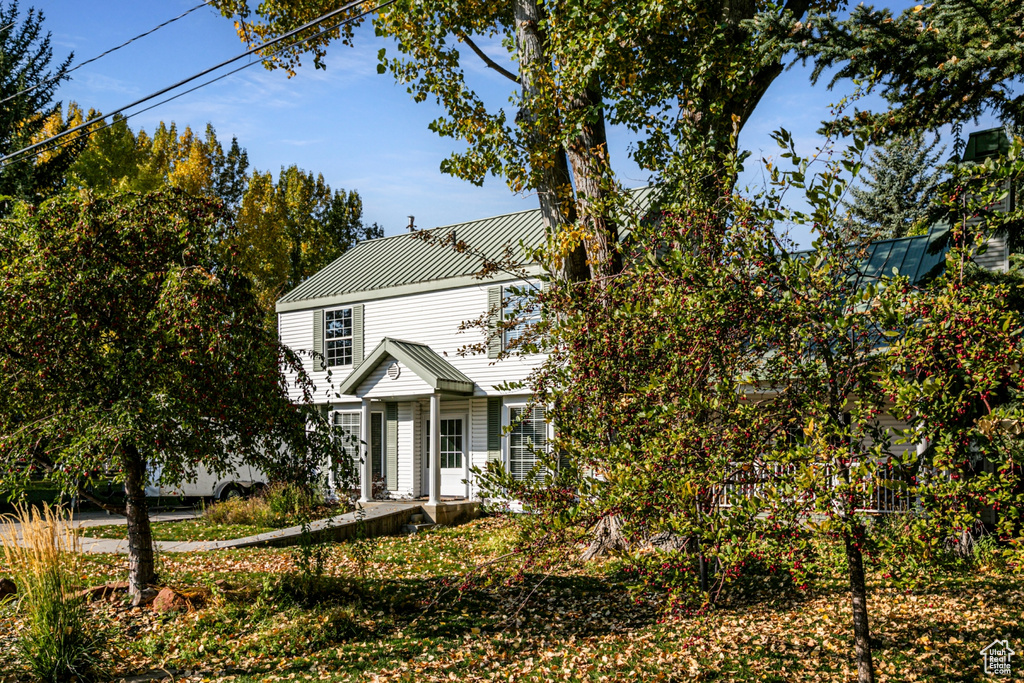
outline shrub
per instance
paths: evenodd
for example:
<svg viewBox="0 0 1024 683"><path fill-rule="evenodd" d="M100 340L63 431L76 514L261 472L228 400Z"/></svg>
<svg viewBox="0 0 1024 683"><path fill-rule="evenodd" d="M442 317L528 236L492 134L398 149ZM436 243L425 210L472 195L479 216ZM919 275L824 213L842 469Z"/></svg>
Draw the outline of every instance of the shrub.
<svg viewBox="0 0 1024 683"><path fill-rule="evenodd" d="M261 494L271 512L282 517L301 517L324 505L323 497L315 487L307 487L286 483L269 485Z"/></svg>
<svg viewBox="0 0 1024 683"><path fill-rule="evenodd" d="M13 573L19 592L19 608L25 615L25 627L18 641L19 654L37 679L51 683L76 680L80 682L93 680L97 673L100 644L95 632L87 623L88 613L84 596L75 593L75 580L79 574L78 533L68 524L62 524L57 511L45 504L40 508L19 508L15 516L5 517L0 525L0 537L6 562ZM16 522L21 526L21 543L19 537Z"/></svg>
<svg viewBox="0 0 1024 683"><path fill-rule="evenodd" d="M278 528L293 525L302 520L310 518L325 505L323 498L316 489L304 487L288 483L274 483L257 494L246 498L235 498L216 503L204 511L204 519L211 524L249 525L272 528Z"/></svg>

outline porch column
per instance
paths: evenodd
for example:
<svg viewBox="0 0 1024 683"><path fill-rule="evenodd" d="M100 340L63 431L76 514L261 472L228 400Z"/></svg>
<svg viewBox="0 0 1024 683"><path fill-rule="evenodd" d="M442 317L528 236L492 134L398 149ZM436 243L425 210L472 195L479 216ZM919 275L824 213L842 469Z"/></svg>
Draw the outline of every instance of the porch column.
<svg viewBox="0 0 1024 683"><path fill-rule="evenodd" d="M430 396L430 425L429 454L429 488L428 505L438 505L440 496L440 396L437 392Z"/></svg>
<svg viewBox="0 0 1024 683"><path fill-rule="evenodd" d="M370 430L370 402L369 398L363 398L361 404L360 437L359 451L361 459L360 463L361 483L361 489L360 502L364 503L372 501L372 465L369 448Z"/></svg>

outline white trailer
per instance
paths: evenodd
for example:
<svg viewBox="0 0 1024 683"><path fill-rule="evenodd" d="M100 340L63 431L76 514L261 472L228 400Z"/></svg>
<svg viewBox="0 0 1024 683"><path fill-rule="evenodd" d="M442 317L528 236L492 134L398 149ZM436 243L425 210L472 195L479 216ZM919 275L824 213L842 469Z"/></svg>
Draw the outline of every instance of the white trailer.
<svg viewBox="0 0 1024 683"><path fill-rule="evenodd" d="M221 500L253 494L267 485L267 475L257 467L243 464L220 477L200 463L195 472L195 476L186 481L175 484L160 483L161 468L151 470L150 485L146 487L146 495L150 497L200 497Z"/></svg>

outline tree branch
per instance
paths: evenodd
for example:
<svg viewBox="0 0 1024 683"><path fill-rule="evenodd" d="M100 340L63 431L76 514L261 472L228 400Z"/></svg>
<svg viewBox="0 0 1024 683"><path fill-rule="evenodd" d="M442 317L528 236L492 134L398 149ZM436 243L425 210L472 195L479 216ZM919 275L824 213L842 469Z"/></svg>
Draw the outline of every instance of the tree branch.
<svg viewBox="0 0 1024 683"><path fill-rule="evenodd" d="M77 491L77 495L85 499L104 510L110 513L122 516L127 516L126 507L113 505L108 503L86 491L83 487L79 487Z"/></svg>
<svg viewBox="0 0 1024 683"><path fill-rule="evenodd" d="M482 51L475 43L475 42L466 35L460 33L456 36L471 48L485 63L489 67L495 70L507 78L518 84L522 83L517 76L500 65Z"/></svg>

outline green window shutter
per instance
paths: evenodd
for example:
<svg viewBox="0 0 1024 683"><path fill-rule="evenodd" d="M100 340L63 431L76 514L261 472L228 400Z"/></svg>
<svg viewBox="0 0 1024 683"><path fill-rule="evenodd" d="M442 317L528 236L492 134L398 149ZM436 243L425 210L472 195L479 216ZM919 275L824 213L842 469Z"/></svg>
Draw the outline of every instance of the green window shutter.
<svg viewBox="0 0 1024 683"><path fill-rule="evenodd" d="M313 311L313 351L322 356L324 352L324 312L321 308ZM325 368L322 357L318 364L320 370Z"/></svg>
<svg viewBox="0 0 1024 683"><path fill-rule="evenodd" d="M353 339L352 343L353 355L353 368L358 368L364 358L364 304L357 304L352 306L352 329Z"/></svg>
<svg viewBox="0 0 1024 683"><path fill-rule="evenodd" d="M500 321L502 313L502 287L497 286L488 288L488 309L489 321L488 330L489 334L487 342L488 358L494 359L498 357L502 348L502 343L501 334L498 330L498 322Z"/></svg>
<svg viewBox="0 0 1024 683"><path fill-rule="evenodd" d="M386 437L386 483L389 491L398 491L398 403L385 403Z"/></svg>
<svg viewBox="0 0 1024 683"><path fill-rule="evenodd" d="M487 407L487 461L501 461L501 415L502 399L499 397L488 398Z"/></svg>

